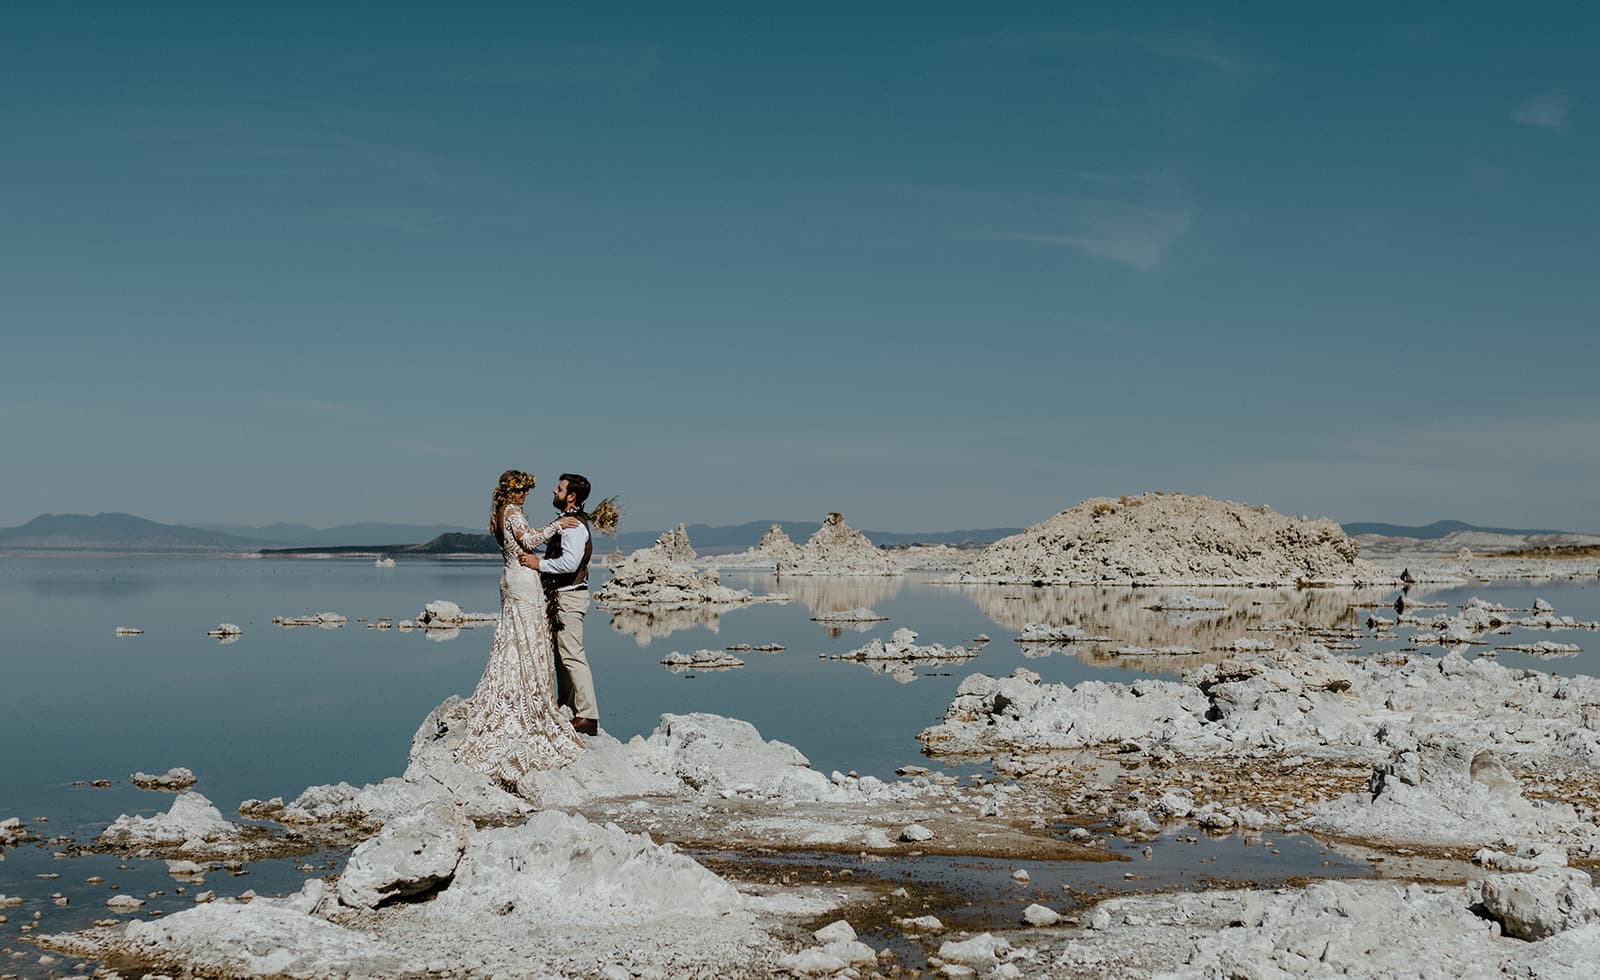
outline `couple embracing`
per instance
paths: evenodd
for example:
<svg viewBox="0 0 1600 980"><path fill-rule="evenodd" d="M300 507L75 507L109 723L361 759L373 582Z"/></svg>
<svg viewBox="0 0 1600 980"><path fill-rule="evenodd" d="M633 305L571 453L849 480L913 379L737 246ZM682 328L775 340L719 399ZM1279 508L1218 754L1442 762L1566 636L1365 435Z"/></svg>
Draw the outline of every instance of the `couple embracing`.
<svg viewBox="0 0 1600 980"><path fill-rule="evenodd" d="M501 607L487 667L469 702L466 738L457 753L457 760L511 787L526 771L556 768L576 759L585 748L579 734L598 735L598 713L592 677L583 649L583 620L589 606L587 571L593 548L592 523L583 507L590 493L590 481L577 474L561 474L551 502L562 516L542 527L532 528L522 508L536 478L520 470L503 472L492 495L489 529L502 551ZM564 705L573 712L570 725L561 709Z"/></svg>

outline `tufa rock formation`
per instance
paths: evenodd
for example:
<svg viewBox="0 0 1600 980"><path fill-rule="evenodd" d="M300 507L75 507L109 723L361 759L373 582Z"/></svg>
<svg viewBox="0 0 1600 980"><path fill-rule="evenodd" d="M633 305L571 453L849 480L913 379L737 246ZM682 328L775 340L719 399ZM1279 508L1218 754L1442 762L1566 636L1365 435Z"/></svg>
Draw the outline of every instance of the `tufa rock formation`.
<svg viewBox="0 0 1600 980"><path fill-rule="evenodd" d="M1327 519L1308 520L1278 514L1265 506L1255 507L1196 495L1148 493L1132 497L1089 499L1041 523L994 543L966 568L961 581L977 583L1184 585L1235 585L1358 584L1391 582L1393 577L1358 558L1358 544L1336 523Z"/></svg>
<svg viewBox="0 0 1600 980"><path fill-rule="evenodd" d="M902 575L904 569L892 555L877 548L863 533L848 526L839 512L830 512L818 530L794 556L780 560L776 568L778 575Z"/></svg>

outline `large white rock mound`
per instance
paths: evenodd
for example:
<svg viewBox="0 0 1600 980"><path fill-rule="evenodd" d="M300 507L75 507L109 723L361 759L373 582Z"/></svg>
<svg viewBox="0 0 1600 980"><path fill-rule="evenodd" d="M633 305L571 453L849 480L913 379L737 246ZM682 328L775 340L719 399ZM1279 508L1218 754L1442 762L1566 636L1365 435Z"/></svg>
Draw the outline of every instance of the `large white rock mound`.
<svg viewBox="0 0 1600 980"><path fill-rule="evenodd" d="M697 557L684 524L680 522L676 528L663 532L651 550L661 557L674 562L691 562Z"/></svg>
<svg viewBox="0 0 1600 980"><path fill-rule="evenodd" d="M794 556L782 559L777 563L776 570L779 575L900 575L905 570L893 555L878 548L861 532L846 524L840 512L830 512L819 529Z"/></svg>
<svg viewBox="0 0 1600 980"><path fill-rule="evenodd" d="M755 602L788 601L788 597L780 594L755 595L747 591L722 586L716 570L699 570L689 563L697 559L684 526L681 522L676 529L662 533L654 546L638 550L622 558L614 565L611 580L594 595L598 604L609 610L673 609L715 605L736 605Z"/></svg>
<svg viewBox="0 0 1600 980"><path fill-rule="evenodd" d="M754 548L735 554L717 557L710 560L718 568L774 568L782 562L792 562L800 558L801 550L788 535L780 523L773 523Z"/></svg>
<svg viewBox="0 0 1600 980"><path fill-rule="evenodd" d="M1327 519L1310 520L1277 514L1270 509L1195 495L1148 493L1131 497L1090 499L990 546L966 568L962 581L1000 583L1177 585L1265 585L1382 583L1392 577L1358 558L1358 544L1336 523Z"/></svg>

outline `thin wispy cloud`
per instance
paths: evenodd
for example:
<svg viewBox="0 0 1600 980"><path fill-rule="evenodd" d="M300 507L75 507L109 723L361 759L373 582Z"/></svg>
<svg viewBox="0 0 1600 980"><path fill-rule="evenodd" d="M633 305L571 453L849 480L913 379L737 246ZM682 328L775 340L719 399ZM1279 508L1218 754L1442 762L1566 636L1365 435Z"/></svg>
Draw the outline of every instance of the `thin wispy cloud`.
<svg viewBox="0 0 1600 980"><path fill-rule="evenodd" d="M500 86L558 87L578 87L639 84L649 79L660 61L661 45L655 42L582 43L582 42L534 44L516 50L474 53L472 65L442 69L435 74L441 80Z"/></svg>
<svg viewBox="0 0 1600 980"><path fill-rule="evenodd" d="M1117 340L1127 340L1145 335L1145 330L1125 324L1082 317L1070 316L1065 318L1066 322L1108 339Z"/></svg>
<svg viewBox="0 0 1600 980"><path fill-rule="evenodd" d="M1140 177L1119 196L1023 194L911 187L908 191L930 199L946 221L957 224L964 237L1064 249L1146 271L1161 266L1172 248L1187 234L1193 222L1192 209L1167 182ZM1100 175L1096 183L1108 183L1106 175ZM1131 195L1152 200L1127 200Z"/></svg>
<svg viewBox="0 0 1600 980"><path fill-rule="evenodd" d="M1041 215L1046 220L1072 226L1072 230L1064 232L1028 231L985 231L975 233L976 237L1070 249L1099 258L1131 266L1141 270L1149 270L1161 265L1169 251L1190 230L1192 219L1189 209L1173 210L1109 202L1065 199L1052 201Z"/></svg>
<svg viewBox="0 0 1600 980"><path fill-rule="evenodd" d="M0 404L0 419L17 421L41 419L58 420L88 420L102 417L99 413L76 406L37 404Z"/></svg>
<svg viewBox="0 0 1600 980"><path fill-rule="evenodd" d="M264 396L263 401L268 405L280 409L308 415L324 416L347 415L355 410L347 404L327 400L305 399L289 399L276 396Z"/></svg>
<svg viewBox="0 0 1600 980"><path fill-rule="evenodd" d="M116 120L94 127L95 137L153 149L152 170L161 173L309 184L343 179L357 181L364 187L381 187L414 193L424 191L460 198L510 195L514 190L445 155L408 146L402 131L399 139L357 135L348 119L319 119L291 113L260 112L187 106L133 106L117 110Z"/></svg>
<svg viewBox="0 0 1600 980"><path fill-rule="evenodd" d="M830 433L825 435L773 435L757 439L704 441L678 444L675 455L681 460L708 466L784 465L827 466L948 466L949 454L945 447L930 445L927 440L884 433Z"/></svg>
<svg viewBox="0 0 1600 980"><path fill-rule="evenodd" d="M1218 71L1231 73L1241 71L1248 67L1246 60L1235 52L1207 40L1185 36L1116 31L1056 31L1001 35L976 38L961 46L969 49L1020 50L1044 51L1054 49L1081 48L1103 48L1129 51L1157 58L1193 63Z"/></svg>
<svg viewBox="0 0 1600 980"><path fill-rule="evenodd" d="M1570 94L1563 91L1557 91L1534 96L1514 109L1511 114L1511 119L1518 124L1560 132L1567 130L1570 107Z"/></svg>

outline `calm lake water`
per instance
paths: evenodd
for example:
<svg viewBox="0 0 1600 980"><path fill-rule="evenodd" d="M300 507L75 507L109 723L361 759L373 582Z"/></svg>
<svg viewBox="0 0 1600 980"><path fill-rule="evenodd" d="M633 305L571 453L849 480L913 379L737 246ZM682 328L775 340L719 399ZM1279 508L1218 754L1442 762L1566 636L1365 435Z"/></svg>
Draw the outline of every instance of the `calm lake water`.
<svg viewBox="0 0 1600 980"><path fill-rule="evenodd" d="M382 570L367 561L98 557L0 558L0 621L6 624L0 671L0 817L47 818L34 832L86 843L120 814L164 811L172 796L132 789L127 774L187 766L201 778L197 788L232 819L241 799L296 796L306 786L343 780L358 784L401 774L415 727L446 695L470 693L488 656L492 625L452 635L369 629L357 619L413 619L431 599L449 599L471 612L497 610L499 564L485 561L410 561ZM724 572L723 584L759 592L787 591L796 601L745 607L720 615L611 616L594 608L585 631L606 731L619 738L651 733L664 712L706 711L742 718L806 753L813 766L892 778L895 767L922 761L915 733L939 721L960 679L976 671L1002 676L1023 665L1053 682L1164 676L1223 654L1173 658L1110 655L1112 647L1181 645L1207 650L1241 637L1272 637L1250 628L1284 617L1315 627L1355 626L1374 611L1351 603L1390 603L1396 592L1189 589L1229 603L1223 612L1178 617L1145 608L1173 589L962 588L938 583L935 573L892 579L784 579L761 573ZM24 896L25 906L1 910L0 946L12 945L18 926L44 910L43 932L71 928L105 915L103 894L82 884L87 876L121 874L130 893L164 890L182 908L161 862L123 862L107 857L54 859L54 847L8 848L0 865L0 894ZM901 626L916 630L921 644L968 645L980 632L993 638L972 660L891 673L818 657L850 651ZM1577 619L1600 620L1600 583L1585 580L1469 586L1429 593L1426 600L1459 605L1473 595L1511 607L1530 607L1537 596ZM1600 673L1600 633L1517 633L1491 640L1505 644L1551 639L1585 647L1579 656L1552 661L1501 652L1499 662L1561 673ZM740 644L783 644L780 653L743 652L744 669L673 674L658 664L663 655ZM1052 652L1018 645L1013 637L1028 623L1074 624L1111 642ZM292 891L303 876L288 862L262 862L236 883L211 876L219 894ZM861 630L828 630L811 616L865 605L890 618ZM337 629L278 627L271 618L327 611L350 617ZM244 635L226 644L204 634L224 621L242 626ZM1363 640L1352 656L1404 647L1401 640ZM118 626L142 627L143 636L114 636ZM70 899L65 910L48 901L54 891ZM112 779L109 790L71 784ZM0 974L19 968L0 958Z"/></svg>

